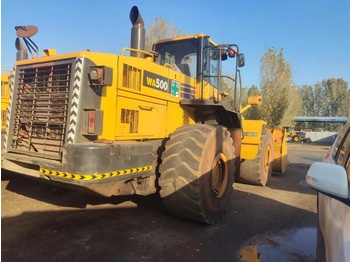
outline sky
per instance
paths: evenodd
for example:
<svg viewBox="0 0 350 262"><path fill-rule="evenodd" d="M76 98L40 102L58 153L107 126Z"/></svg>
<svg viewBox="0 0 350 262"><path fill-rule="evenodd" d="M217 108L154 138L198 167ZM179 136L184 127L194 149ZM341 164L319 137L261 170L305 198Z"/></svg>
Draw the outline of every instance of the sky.
<svg viewBox="0 0 350 262"><path fill-rule="evenodd" d="M15 26L34 25L38 27L38 33L31 38L39 48L40 55L43 49L54 48L59 54L89 49L94 51L119 54L123 48L130 46L131 23L129 17L131 7L137 6L147 28L157 18L163 18L168 23L172 23L183 32L190 34L204 33L210 36L213 41L219 44L237 44L245 57L245 67L241 69L243 87L260 86L260 60L268 46L283 51L285 60L291 65L294 84L298 86L315 84L329 78L341 78L350 84L350 0L265 0L237 1L179 0L175 1L137 0L120 1L114 0L101 0L97 1L87 0L1 0L1 68L11 69L16 58L15 40L16 36Z"/></svg>

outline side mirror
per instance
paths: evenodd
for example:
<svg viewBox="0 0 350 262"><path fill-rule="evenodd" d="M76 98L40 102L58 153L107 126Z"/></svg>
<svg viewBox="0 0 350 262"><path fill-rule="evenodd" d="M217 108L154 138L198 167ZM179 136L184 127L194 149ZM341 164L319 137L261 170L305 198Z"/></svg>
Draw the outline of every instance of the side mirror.
<svg viewBox="0 0 350 262"><path fill-rule="evenodd" d="M333 164L325 163L321 162L317 162L312 164L307 173L306 177L306 181L308 185L317 190L334 196L346 199L349 199L348 182L346 170L344 168L344 167Z"/></svg>
<svg viewBox="0 0 350 262"><path fill-rule="evenodd" d="M245 65L245 61L244 54L240 53L242 54L238 54L237 59L238 63L238 67L243 67Z"/></svg>

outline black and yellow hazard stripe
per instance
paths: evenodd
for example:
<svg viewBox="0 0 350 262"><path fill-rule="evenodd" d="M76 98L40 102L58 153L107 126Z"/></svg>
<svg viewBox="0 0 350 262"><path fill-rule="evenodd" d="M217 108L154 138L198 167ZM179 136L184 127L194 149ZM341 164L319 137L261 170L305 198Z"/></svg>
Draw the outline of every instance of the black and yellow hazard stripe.
<svg viewBox="0 0 350 262"><path fill-rule="evenodd" d="M57 171L41 168L40 169L40 174L58 177L76 180L85 180L83 181L90 180L98 180L110 178L123 175L132 174L140 172L147 171L152 169L152 166L141 166L143 167L138 167L127 169L109 172L97 174L77 174L66 172Z"/></svg>

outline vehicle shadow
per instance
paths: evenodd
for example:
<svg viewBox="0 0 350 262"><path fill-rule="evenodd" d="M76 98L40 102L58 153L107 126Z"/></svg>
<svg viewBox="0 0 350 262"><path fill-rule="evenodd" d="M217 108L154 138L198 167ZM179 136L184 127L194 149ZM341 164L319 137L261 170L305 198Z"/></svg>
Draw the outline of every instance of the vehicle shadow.
<svg viewBox="0 0 350 262"><path fill-rule="evenodd" d="M7 181L6 190L22 195L26 197L58 206L64 207L83 208L89 205L96 206L106 204L110 204L117 205L127 201L139 203L150 201L158 204L157 208L161 207L161 203L153 200L157 199L157 195L152 195L148 197L144 197L136 195L128 196L118 196L106 197L99 195L90 194L85 192L61 187L47 183L45 180L24 176L23 175L5 170L2 170L1 181Z"/></svg>
<svg viewBox="0 0 350 262"><path fill-rule="evenodd" d="M307 185L305 177L310 166L310 164L300 163L290 163L287 167L284 174L278 173L274 173L271 177L266 187L273 189L276 189L291 192L296 192L306 194L316 195L316 192L312 188Z"/></svg>
<svg viewBox="0 0 350 262"><path fill-rule="evenodd" d="M311 164L315 162L321 162L326 155L329 147L323 144L319 145L313 145L310 148L309 144L288 144L288 154L289 162L284 173L273 173L267 185L269 188L293 192L315 195L316 193L312 188L307 185L305 178L308 170Z"/></svg>

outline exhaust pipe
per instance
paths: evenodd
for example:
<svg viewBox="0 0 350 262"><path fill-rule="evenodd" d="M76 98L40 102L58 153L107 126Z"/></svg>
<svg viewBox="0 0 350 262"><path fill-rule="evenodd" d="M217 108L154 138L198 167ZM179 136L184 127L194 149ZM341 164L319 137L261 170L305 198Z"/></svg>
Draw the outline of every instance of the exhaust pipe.
<svg viewBox="0 0 350 262"><path fill-rule="evenodd" d="M28 56L27 49L22 41L17 37L15 42L15 46L17 50L16 59L16 61L19 61L28 59Z"/></svg>
<svg viewBox="0 0 350 262"><path fill-rule="evenodd" d="M130 12L130 20L133 26L132 25L131 34L131 48L140 50L144 50L145 48L145 32L144 23L137 6L133 6ZM137 52L131 52L130 55L133 56L137 56Z"/></svg>

